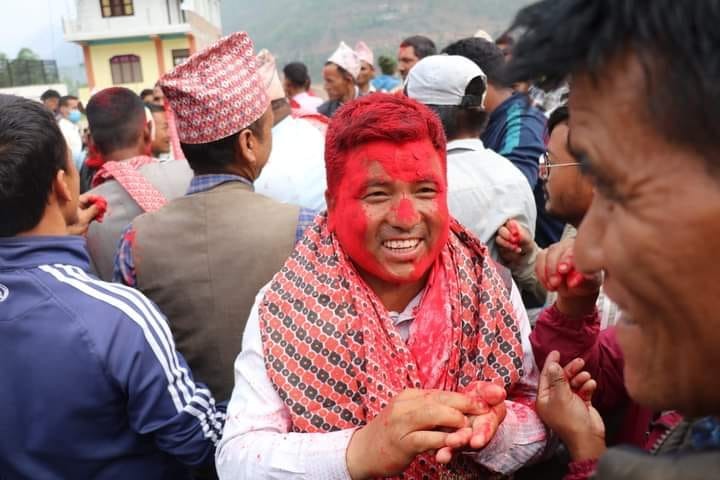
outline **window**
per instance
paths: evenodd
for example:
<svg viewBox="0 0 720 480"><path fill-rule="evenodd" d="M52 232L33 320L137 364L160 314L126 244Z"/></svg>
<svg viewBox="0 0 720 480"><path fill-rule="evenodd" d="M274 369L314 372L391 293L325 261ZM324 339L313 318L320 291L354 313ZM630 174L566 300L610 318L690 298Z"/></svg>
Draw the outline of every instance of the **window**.
<svg viewBox="0 0 720 480"><path fill-rule="evenodd" d="M183 63L190 57L190 53L189 49L173 49L172 52L173 66L177 66Z"/></svg>
<svg viewBox="0 0 720 480"><path fill-rule="evenodd" d="M101 12L103 18L121 16L130 16L134 15L134 11L133 0L100 0Z"/></svg>
<svg viewBox="0 0 720 480"><path fill-rule="evenodd" d="M138 83L143 81L141 65L139 56L133 55L119 55L111 58L110 61L111 71L113 84Z"/></svg>

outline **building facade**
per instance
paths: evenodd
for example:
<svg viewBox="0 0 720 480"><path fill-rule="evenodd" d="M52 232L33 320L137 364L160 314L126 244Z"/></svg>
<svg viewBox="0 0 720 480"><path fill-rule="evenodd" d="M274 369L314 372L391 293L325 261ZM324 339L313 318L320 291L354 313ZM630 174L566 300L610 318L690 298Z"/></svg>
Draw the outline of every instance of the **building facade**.
<svg viewBox="0 0 720 480"><path fill-rule="evenodd" d="M187 59L192 53L210 44L221 36L220 0L76 0L76 19L64 19L65 40L81 45L83 51L88 87L80 89L79 96L85 102L95 91L112 86L123 86L138 92L145 88L152 88L159 77Z"/></svg>

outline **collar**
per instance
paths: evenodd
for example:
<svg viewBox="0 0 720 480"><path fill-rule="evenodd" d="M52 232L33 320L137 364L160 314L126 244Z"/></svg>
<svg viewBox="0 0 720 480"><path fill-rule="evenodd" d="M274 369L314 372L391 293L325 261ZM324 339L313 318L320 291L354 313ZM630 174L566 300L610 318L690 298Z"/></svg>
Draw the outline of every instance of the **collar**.
<svg viewBox="0 0 720 480"><path fill-rule="evenodd" d="M522 103L526 106L530 107L530 101L527 95L519 92L513 92L511 96L505 100L491 113L490 118L491 120L496 117L501 115L505 115L508 109L509 109L514 105L518 103Z"/></svg>
<svg viewBox="0 0 720 480"><path fill-rule="evenodd" d="M0 270L29 269L48 264L60 264L76 266L86 271L90 271L90 262L86 247L85 237L69 236L35 236L0 238Z"/></svg>
<svg viewBox="0 0 720 480"><path fill-rule="evenodd" d="M395 325L399 325L406 322L411 321L415 319L417 313L417 309L420 304L426 290L425 287L411 300L402 312L393 312L395 311L388 312L392 320Z"/></svg>
<svg viewBox="0 0 720 480"><path fill-rule="evenodd" d="M195 175L191 181L188 189L185 195L191 195L207 191L213 189L222 184L230 182L240 182L249 186L254 192L253 183L249 180L240 176L232 174L207 174L205 175Z"/></svg>
<svg viewBox="0 0 720 480"><path fill-rule="evenodd" d="M468 150L475 151L484 151L485 149L484 143L478 138L467 138L465 139L460 139L449 141L447 144L447 150L448 154L461 153Z"/></svg>

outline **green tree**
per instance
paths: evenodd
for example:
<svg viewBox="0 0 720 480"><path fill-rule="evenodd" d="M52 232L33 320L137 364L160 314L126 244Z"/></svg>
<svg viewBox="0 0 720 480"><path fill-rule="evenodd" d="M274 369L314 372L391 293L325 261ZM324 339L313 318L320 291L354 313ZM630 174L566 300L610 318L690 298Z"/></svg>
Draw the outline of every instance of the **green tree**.
<svg viewBox="0 0 720 480"><path fill-rule="evenodd" d="M30 48L24 47L19 50L16 59L21 60L39 60L40 58L38 54L37 54L32 50Z"/></svg>

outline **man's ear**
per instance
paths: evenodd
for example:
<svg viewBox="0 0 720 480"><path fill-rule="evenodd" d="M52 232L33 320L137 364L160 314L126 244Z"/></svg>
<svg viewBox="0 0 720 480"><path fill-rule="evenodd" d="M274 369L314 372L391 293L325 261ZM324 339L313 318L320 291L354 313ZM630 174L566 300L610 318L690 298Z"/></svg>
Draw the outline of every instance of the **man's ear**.
<svg viewBox="0 0 720 480"><path fill-rule="evenodd" d="M61 205L72 201L72 192L70 187L68 184L68 179L66 171L62 169L57 171L53 183L52 194L55 195L58 204Z"/></svg>
<svg viewBox="0 0 720 480"><path fill-rule="evenodd" d="M249 165L254 166L257 162L257 157L255 151L258 144L253 132L249 129L243 129L238 135L238 141L239 151L243 157L242 160Z"/></svg>

